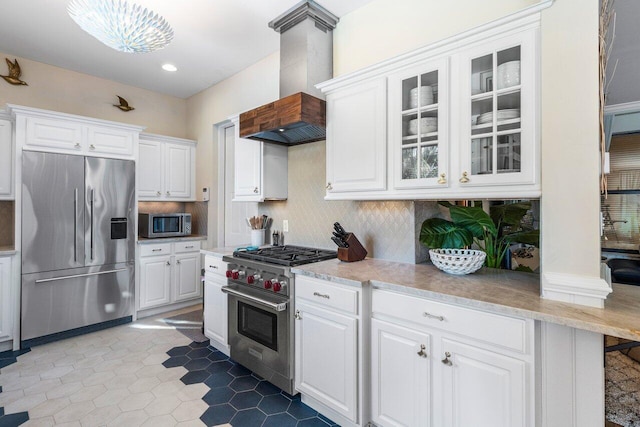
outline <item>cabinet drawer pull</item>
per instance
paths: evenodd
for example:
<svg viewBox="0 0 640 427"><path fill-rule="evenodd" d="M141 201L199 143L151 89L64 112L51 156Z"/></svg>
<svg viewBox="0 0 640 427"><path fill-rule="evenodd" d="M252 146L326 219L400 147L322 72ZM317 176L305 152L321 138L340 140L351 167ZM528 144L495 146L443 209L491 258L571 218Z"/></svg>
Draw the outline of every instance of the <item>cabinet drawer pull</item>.
<svg viewBox="0 0 640 427"><path fill-rule="evenodd" d="M302 320L301 315L299 310L296 310L294 316L296 320Z"/></svg>
<svg viewBox="0 0 640 427"><path fill-rule="evenodd" d="M209 267L214 269L218 269L218 266L210 265L209 266Z"/></svg>
<svg viewBox="0 0 640 427"><path fill-rule="evenodd" d="M427 312L424 312L423 315L423 317L426 317L432 319L436 319L440 321L445 321L444 316L439 316L431 314Z"/></svg>
<svg viewBox="0 0 640 427"><path fill-rule="evenodd" d="M185 248L194 248L194 245L188 245L190 246L185 246Z"/></svg>
<svg viewBox="0 0 640 427"><path fill-rule="evenodd" d="M92 143L89 148L92 150L95 150L95 147Z"/></svg>
<svg viewBox="0 0 640 427"><path fill-rule="evenodd" d="M80 143L77 143L73 146L76 148L80 148L81 147Z"/></svg>
<svg viewBox="0 0 640 427"><path fill-rule="evenodd" d="M468 183L470 181L468 177L468 174L465 170L462 174L461 178L459 180L460 183Z"/></svg>
<svg viewBox="0 0 640 427"><path fill-rule="evenodd" d="M170 196L170 192L168 190L166 193L167 196Z"/></svg>
<svg viewBox="0 0 640 427"><path fill-rule="evenodd" d="M317 292L314 292L313 295L317 297L328 299L330 299L330 295L326 294L321 294Z"/></svg>
<svg viewBox="0 0 640 427"><path fill-rule="evenodd" d="M161 192L159 191L158 190L156 194L158 195L156 196L159 196L161 195Z"/></svg>
<svg viewBox="0 0 640 427"><path fill-rule="evenodd" d="M442 361L442 363L448 366L452 366L453 364L449 358L451 357L451 353L449 352L445 352L445 357Z"/></svg>
<svg viewBox="0 0 640 427"><path fill-rule="evenodd" d="M437 183L442 185L447 183L446 177L445 173L441 173L437 182Z"/></svg>
<svg viewBox="0 0 640 427"><path fill-rule="evenodd" d="M163 250L159 248L157 249L152 249L152 252L158 252Z"/></svg>
<svg viewBox="0 0 640 427"><path fill-rule="evenodd" d="M420 349L417 353L418 356L425 358L427 358L427 355L425 351L426 347L424 344L421 344Z"/></svg>
<svg viewBox="0 0 640 427"><path fill-rule="evenodd" d="M258 187L255 187L253 191L256 195L257 194L259 193Z"/></svg>

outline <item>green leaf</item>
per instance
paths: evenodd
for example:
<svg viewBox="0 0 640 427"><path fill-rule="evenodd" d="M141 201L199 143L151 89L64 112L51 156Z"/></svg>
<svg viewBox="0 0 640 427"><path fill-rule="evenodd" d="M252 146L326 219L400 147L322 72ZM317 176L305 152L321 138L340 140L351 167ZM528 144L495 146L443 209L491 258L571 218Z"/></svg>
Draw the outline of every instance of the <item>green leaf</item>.
<svg viewBox="0 0 640 427"><path fill-rule="evenodd" d="M526 202L521 203L507 204L490 206L490 215L495 225L496 224L500 223L503 225L517 226L530 208L531 208L531 204Z"/></svg>
<svg viewBox="0 0 640 427"><path fill-rule="evenodd" d="M473 240L473 236L471 232L465 228L446 220L439 218L431 218L424 221L422 225L419 239L422 244L430 248L463 248L472 244Z"/></svg>
<svg viewBox="0 0 640 427"><path fill-rule="evenodd" d="M539 247L539 230L530 230L509 234L504 236L504 240L510 244L513 243L522 243L529 244L534 246Z"/></svg>
<svg viewBox="0 0 640 427"><path fill-rule="evenodd" d="M490 216L480 207L473 207L451 206L450 211L451 217L453 222L460 227L468 229L476 238L483 239L485 230L491 235L496 236L497 234L497 230L495 225Z"/></svg>

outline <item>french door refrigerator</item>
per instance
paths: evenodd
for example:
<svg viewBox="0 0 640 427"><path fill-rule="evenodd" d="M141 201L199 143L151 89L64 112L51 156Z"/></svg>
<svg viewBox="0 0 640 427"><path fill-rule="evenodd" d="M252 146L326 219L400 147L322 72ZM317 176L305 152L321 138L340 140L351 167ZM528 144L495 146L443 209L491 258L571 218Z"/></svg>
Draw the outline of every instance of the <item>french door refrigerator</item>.
<svg viewBox="0 0 640 427"><path fill-rule="evenodd" d="M24 151L22 158L22 263L21 341L23 346L51 340L49 335L110 321L128 321L133 312L135 241L134 207L135 167L132 161Z"/></svg>

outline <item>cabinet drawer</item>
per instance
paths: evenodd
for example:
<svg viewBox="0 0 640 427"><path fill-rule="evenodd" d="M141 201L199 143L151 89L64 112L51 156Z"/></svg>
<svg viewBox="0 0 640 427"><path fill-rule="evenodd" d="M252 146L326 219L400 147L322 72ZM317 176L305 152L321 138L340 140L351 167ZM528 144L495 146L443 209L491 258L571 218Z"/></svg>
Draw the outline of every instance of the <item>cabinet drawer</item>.
<svg viewBox="0 0 640 427"><path fill-rule="evenodd" d="M227 267L227 263L220 258L212 256L205 256L205 273L211 273L225 277Z"/></svg>
<svg viewBox="0 0 640 427"><path fill-rule="evenodd" d="M321 280L303 276L296 276L295 283L296 298L303 298L321 306L329 307L354 314L358 314L358 290L354 289L347 289Z"/></svg>
<svg viewBox="0 0 640 427"><path fill-rule="evenodd" d="M196 251L200 251L201 242L199 241L186 241L184 242L176 242L174 243L175 253L192 252Z"/></svg>
<svg viewBox="0 0 640 427"><path fill-rule="evenodd" d="M372 310L374 314L386 315L431 328L436 328L466 336L476 340L485 342L503 347L523 353L527 353L530 351L528 343L532 332L533 322L528 320L499 315L438 302L427 299L409 296L382 290L374 290L372 294Z"/></svg>
<svg viewBox="0 0 640 427"><path fill-rule="evenodd" d="M141 245L140 252L140 256L144 257L145 256L167 255L171 254L171 243L160 243L156 244L145 244Z"/></svg>

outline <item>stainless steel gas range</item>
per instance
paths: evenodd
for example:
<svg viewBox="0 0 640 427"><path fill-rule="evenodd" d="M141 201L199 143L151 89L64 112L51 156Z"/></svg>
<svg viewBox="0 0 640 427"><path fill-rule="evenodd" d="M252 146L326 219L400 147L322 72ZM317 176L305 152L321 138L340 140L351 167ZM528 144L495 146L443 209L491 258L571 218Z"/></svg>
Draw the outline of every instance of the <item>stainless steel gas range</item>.
<svg viewBox="0 0 640 427"><path fill-rule="evenodd" d="M290 394L294 394L294 352L293 307L295 287L291 267L336 258L337 253L333 251L295 246L275 246L252 251L242 250L235 251L232 256L222 257L228 264L226 275L228 279L227 285L221 289L228 294L228 333L231 358Z"/></svg>

